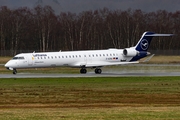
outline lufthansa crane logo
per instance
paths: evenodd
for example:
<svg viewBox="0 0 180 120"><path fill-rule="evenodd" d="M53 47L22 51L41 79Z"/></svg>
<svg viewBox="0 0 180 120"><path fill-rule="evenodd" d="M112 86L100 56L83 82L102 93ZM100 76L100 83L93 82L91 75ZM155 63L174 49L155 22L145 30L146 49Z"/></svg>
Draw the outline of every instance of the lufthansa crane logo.
<svg viewBox="0 0 180 120"><path fill-rule="evenodd" d="M149 45L147 40L145 39L144 38L141 42L141 44L140 44L142 49L145 50L147 50Z"/></svg>

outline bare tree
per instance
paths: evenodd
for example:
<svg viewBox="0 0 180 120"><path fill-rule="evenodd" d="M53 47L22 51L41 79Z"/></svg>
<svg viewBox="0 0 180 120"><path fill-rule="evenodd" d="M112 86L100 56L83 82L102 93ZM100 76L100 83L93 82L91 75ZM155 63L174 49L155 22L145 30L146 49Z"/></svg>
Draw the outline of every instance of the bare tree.
<svg viewBox="0 0 180 120"><path fill-rule="evenodd" d="M95 49L118 48L122 48L134 46L137 42L141 36L144 31L153 31L159 33L171 33L180 34L179 28L180 24L180 11L174 12L175 13L160 10L153 12L144 12L140 10L132 10L130 9L122 11L123 10L110 10L106 8L101 9L93 11L91 10L82 12L78 14L73 13L69 12L62 12L58 15L55 14L53 9L49 6L37 6L32 9L24 8L12 9L12 10L4 6L0 8L0 56L5 54L5 50L9 50L14 51L10 54L13 55L23 50L36 50L40 51L65 50ZM179 50L180 43L178 40L180 36L175 36L170 39L163 37L155 37L151 44L151 49L161 50L174 49Z"/></svg>
<svg viewBox="0 0 180 120"><path fill-rule="evenodd" d="M37 26L38 33L39 45L41 51L45 51L49 49L49 47L50 35L52 31L56 26L57 20L55 19L57 19L54 13L54 11L50 6L40 7L42 6L37 6L35 9L35 22Z"/></svg>
<svg viewBox="0 0 180 120"><path fill-rule="evenodd" d="M11 10L9 9L5 6L3 6L2 8L1 6L0 17L0 44L1 48L0 46L1 54L2 55L4 55L4 51L8 48L6 48L6 43L8 43L8 28L9 22L8 24L9 20L9 16L11 15Z"/></svg>

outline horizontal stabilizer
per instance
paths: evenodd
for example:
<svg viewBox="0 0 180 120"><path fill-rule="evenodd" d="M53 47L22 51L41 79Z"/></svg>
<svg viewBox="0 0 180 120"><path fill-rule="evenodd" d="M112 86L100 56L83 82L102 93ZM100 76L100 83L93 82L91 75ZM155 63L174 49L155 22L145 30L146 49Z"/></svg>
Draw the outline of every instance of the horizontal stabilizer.
<svg viewBox="0 0 180 120"><path fill-rule="evenodd" d="M173 36L175 34L158 34L154 33L156 34L148 34L144 36Z"/></svg>

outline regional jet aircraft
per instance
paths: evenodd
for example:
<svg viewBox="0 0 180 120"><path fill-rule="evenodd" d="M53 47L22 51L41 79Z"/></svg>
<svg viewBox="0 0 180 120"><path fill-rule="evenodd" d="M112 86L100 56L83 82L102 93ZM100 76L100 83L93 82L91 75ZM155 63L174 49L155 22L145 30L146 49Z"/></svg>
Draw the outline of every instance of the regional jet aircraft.
<svg viewBox="0 0 180 120"><path fill-rule="evenodd" d="M13 74L17 74L17 69L24 68L33 68L54 67L64 66L69 67L75 67L80 68L80 73L84 74L87 73L86 67L87 68L94 68L96 74L101 74L102 70L101 71L101 67L105 66L116 65L130 64L134 63L138 63L138 60L145 57L151 53L147 52L148 49L152 39L155 36L171 36L174 34L158 34L151 32L144 32L142 36L136 45L136 46L128 48L122 49L117 49L97 50L88 50L80 51L50 52L42 52L38 53L32 52L34 53L22 53L15 56L5 64L5 67L10 70L13 70Z"/></svg>

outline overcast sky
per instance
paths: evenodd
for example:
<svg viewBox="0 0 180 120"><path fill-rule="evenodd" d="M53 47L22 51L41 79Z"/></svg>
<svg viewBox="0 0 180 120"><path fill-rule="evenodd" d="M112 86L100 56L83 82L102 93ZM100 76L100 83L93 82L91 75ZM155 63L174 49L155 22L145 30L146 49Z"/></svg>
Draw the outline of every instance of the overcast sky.
<svg viewBox="0 0 180 120"><path fill-rule="evenodd" d="M12 9L20 7L24 7L26 6L32 8L38 4L45 5L49 5L57 12L64 11L62 12L67 12L67 11L79 13L80 12L90 10L101 9L105 7L110 9L111 10L118 10L116 9L127 10L128 8L135 9L140 9L143 11L148 12L160 10L166 10L170 12L174 12L180 10L180 0L0 0L0 6L7 6Z"/></svg>

